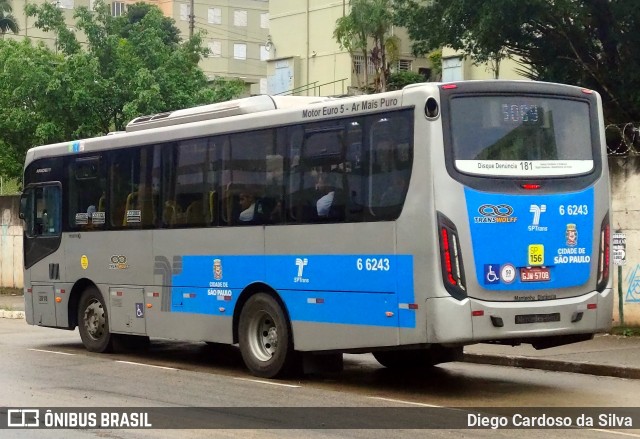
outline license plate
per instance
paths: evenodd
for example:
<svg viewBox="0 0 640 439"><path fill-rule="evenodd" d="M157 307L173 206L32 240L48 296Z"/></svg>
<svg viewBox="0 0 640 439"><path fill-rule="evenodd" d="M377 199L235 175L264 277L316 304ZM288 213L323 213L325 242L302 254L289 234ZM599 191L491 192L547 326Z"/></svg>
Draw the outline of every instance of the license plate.
<svg viewBox="0 0 640 439"><path fill-rule="evenodd" d="M560 322L560 313L553 313L551 314L539 314L517 315L515 317L515 324L545 323L552 322Z"/></svg>
<svg viewBox="0 0 640 439"><path fill-rule="evenodd" d="M541 244L532 244L528 246L528 266L539 266L544 265L544 246Z"/></svg>
<svg viewBox="0 0 640 439"><path fill-rule="evenodd" d="M550 269L547 267L524 267L520 269L520 282L541 282L550 281Z"/></svg>

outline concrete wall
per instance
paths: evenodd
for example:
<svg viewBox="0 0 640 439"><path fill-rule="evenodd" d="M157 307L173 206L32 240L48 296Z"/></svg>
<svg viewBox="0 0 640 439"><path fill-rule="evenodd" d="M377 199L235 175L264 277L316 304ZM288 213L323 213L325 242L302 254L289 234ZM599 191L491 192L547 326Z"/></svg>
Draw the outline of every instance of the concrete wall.
<svg viewBox="0 0 640 439"><path fill-rule="evenodd" d="M18 218L19 206L19 196L0 196L0 283L0 287L6 287L23 288L23 232L22 221Z"/></svg>
<svg viewBox="0 0 640 439"><path fill-rule="evenodd" d="M640 157L629 157L627 158L609 158L609 164L611 173L612 193L612 212L611 229L612 233L620 231L626 235L626 247L625 264L621 266L621 270L617 265L613 267L614 279L614 289L616 300L614 311L614 320L618 325L620 321L618 296L621 295L624 321L625 325L634 326L640 326L640 188ZM617 276L620 270L621 276ZM621 288L621 294L617 291Z"/></svg>

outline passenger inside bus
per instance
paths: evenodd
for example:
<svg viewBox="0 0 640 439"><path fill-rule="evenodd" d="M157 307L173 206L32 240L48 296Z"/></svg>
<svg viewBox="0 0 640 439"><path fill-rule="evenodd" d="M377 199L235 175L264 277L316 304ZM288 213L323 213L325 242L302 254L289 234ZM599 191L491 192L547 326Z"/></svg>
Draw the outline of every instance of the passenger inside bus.
<svg viewBox="0 0 640 439"><path fill-rule="evenodd" d="M316 188L318 199L316 197L315 208L317 216L316 219L322 221L330 220L331 221L339 221L344 220L346 205L344 184L342 171L338 167L328 172L323 172L319 174Z"/></svg>
<svg viewBox="0 0 640 439"><path fill-rule="evenodd" d="M319 192L320 196L316 203L317 214L319 218L328 217L335 197L335 185L333 182L333 178L332 174L326 173L320 173L318 176L318 180L316 186L316 190Z"/></svg>
<svg viewBox="0 0 640 439"><path fill-rule="evenodd" d="M256 214L256 201L254 195L248 191L245 191L239 194L239 202L241 210L238 219L241 222L251 222L255 220Z"/></svg>

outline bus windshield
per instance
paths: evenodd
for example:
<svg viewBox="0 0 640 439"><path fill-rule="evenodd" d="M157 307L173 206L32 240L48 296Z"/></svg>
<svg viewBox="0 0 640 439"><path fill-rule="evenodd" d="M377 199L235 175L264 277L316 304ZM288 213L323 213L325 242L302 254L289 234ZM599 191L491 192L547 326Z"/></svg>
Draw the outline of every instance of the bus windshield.
<svg viewBox="0 0 640 439"><path fill-rule="evenodd" d="M455 165L460 172L479 175L496 176L519 176L523 175L545 177L583 174L592 171L594 164L588 102L583 101L544 97L501 95L497 96L459 96L451 100L451 133Z"/></svg>

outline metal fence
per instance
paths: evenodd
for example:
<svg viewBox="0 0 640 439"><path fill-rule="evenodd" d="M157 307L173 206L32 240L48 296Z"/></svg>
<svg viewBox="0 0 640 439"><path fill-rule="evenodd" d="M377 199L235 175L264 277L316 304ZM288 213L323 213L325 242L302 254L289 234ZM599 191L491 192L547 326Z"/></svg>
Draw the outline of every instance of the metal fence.
<svg viewBox="0 0 640 439"><path fill-rule="evenodd" d="M608 156L640 156L640 122L628 122L630 123L618 124L611 124L606 126L605 131Z"/></svg>

